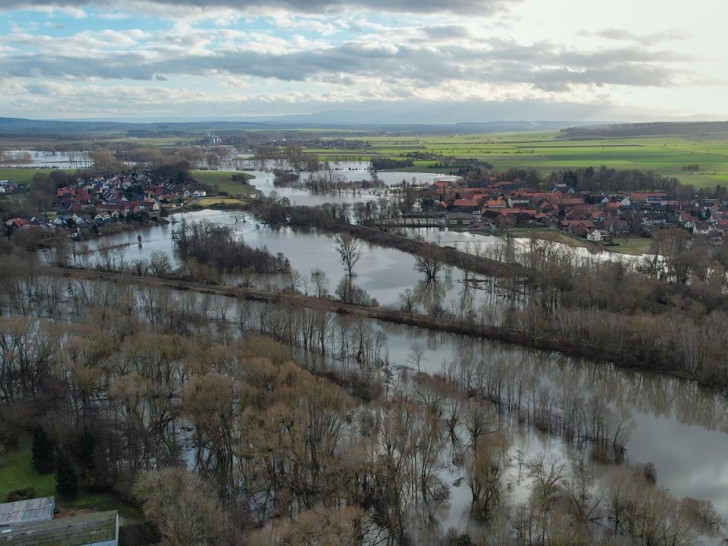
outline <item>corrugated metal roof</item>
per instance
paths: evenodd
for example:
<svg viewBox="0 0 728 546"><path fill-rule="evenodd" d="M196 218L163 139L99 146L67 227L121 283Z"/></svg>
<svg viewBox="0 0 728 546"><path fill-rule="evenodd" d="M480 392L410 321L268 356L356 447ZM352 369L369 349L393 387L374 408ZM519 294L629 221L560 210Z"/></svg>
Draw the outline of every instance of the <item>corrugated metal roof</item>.
<svg viewBox="0 0 728 546"><path fill-rule="evenodd" d="M108 511L38 522L31 525L21 525L0 530L0 544L8 543L14 546L28 546L41 544L45 546L75 546L115 541L117 540L117 511Z"/></svg>
<svg viewBox="0 0 728 546"><path fill-rule="evenodd" d="M14 525L30 523L52 519L55 506L54 497L44 497L0 504L0 526Z"/></svg>

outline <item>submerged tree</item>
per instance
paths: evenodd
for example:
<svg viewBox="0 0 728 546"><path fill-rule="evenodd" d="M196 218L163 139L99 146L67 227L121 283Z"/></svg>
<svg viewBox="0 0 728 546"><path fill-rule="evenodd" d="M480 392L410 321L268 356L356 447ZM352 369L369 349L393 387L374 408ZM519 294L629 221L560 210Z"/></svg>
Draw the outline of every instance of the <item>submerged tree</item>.
<svg viewBox="0 0 728 546"><path fill-rule="evenodd" d="M415 257L416 262L414 268L418 271L424 273L428 282L435 281L444 264L443 259L443 254L441 249L433 247L427 247L423 252Z"/></svg>
<svg viewBox="0 0 728 546"><path fill-rule="evenodd" d="M361 256L361 242L348 233L343 233L336 236L337 251L349 277L353 277L353 268L359 260Z"/></svg>
<svg viewBox="0 0 728 546"><path fill-rule="evenodd" d="M144 473L137 479L132 490L133 496L140 501L145 515L156 527L169 544L186 545L202 545L229 544L229 526L213 488L195 474L180 468L168 468L163 470Z"/></svg>
<svg viewBox="0 0 728 546"><path fill-rule="evenodd" d="M324 271L319 268L315 268L315 269L311 271L310 277L310 281L314 289L315 296L320 298L324 298L328 296L329 286L329 280Z"/></svg>

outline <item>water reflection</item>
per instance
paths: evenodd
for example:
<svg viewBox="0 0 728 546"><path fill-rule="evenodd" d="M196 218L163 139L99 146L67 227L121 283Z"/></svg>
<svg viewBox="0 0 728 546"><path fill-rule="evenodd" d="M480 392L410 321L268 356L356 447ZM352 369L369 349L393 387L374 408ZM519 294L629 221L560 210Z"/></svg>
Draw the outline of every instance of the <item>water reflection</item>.
<svg viewBox="0 0 728 546"><path fill-rule="evenodd" d="M657 472L658 482L679 497L688 495L713 501L719 513L728 515L728 461L723 456L728 450L728 404L722 396L680 379L621 369L606 363L596 364L554 353L545 353L476 339L393 324L301 313L300 321L326 321L326 335L337 336L337 354L381 361L384 367L419 367L428 373L454 377L462 384L486 389L500 405L505 403L504 411L517 411L507 405L516 399L530 409L548 407L557 415L567 415L574 399L599 401L619 418L634 422L634 427L626 445L626 459L636 463L654 462ZM507 307L495 288L479 289L486 282L474 283L456 270L437 283L426 283L416 271L411 256L392 250L365 245L355 283L385 305L401 306L401 293L410 288L417 306L470 310L497 323ZM333 241L328 235L268 229L259 225L250 217L234 216L225 212L201 211L183 216L190 221L204 219L230 225L251 244L285 254L304 276L316 269L325 272L333 289L344 275ZM171 253L171 226L157 226L101 239L74 244L73 258L79 265L97 259L89 253L105 248L126 248L104 256L128 263L135 259L148 259L153 251ZM266 320L265 327L271 330L292 311L281 309L258 314L256 321ZM413 347L419 344L427 349L422 358L413 359ZM527 438L516 450L529 450ZM144 241L140 249L137 243L139 233Z"/></svg>
<svg viewBox="0 0 728 546"><path fill-rule="evenodd" d="M678 497L689 496L711 500L720 514L728 515L728 462L723 455L728 449L728 404L723 396L687 381L653 374L619 369L608 363L593 363L556 354L529 350L471 338L428 332L400 325L381 325L387 333L391 362L406 364L411 346L419 340L427 340L427 358L421 362L422 370L431 373L450 374L457 370L467 375L461 380L474 386L488 377L491 385L497 378L507 384L507 377L519 378L520 389L529 394L530 404L540 404L538 393L548 392L562 400L557 411L563 411L570 392L586 400L592 397L604 401L619 415L634 423L626 448L626 460L636 463L653 462L657 470L658 482Z"/></svg>
<svg viewBox="0 0 728 546"><path fill-rule="evenodd" d="M606 363L594 363L576 358L447 333L288 306L272 306L189 292L176 294L154 288L137 288L132 296L128 287L92 282L77 283L51 279L59 296L72 299L64 305L78 305L77 313L97 304L113 310L131 306L132 300L141 306L141 315L148 321L198 331L208 326L210 316L219 326L214 334L223 342L233 336L260 330L293 346L315 348L335 365L353 368L360 374L394 378L404 371L411 374L417 369L455 382L467 391L477 392L505 417L499 424L515 434L509 454L514 459L546 448L565 457L569 449L562 439L569 423L595 415L611 431L616 423L627 433L625 459L632 463L655 463L658 483L680 498L686 496L711 500L720 514L728 514L728 460L722 455L728 451L728 401L721 395L680 379L618 368ZM23 279L22 293L49 293L50 285L43 287L44 278ZM542 436L526 423L545 429L560 427L560 436ZM444 521L458 521L462 514L447 514ZM586 415L577 415L578 408L586 408ZM452 507L465 502L453 499ZM575 439L585 431L574 430ZM170 299L178 300L172 309ZM43 310L36 304L35 313Z"/></svg>
<svg viewBox="0 0 728 546"><path fill-rule="evenodd" d="M162 252L168 256L173 267L181 266L174 254L172 235L177 225L183 221L190 222L206 221L228 226L250 246L267 250L274 255L280 253L289 260L292 268L301 279L308 279L315 269L324 272L332 293L345 275L345 270L336 251L336 244L332 235L313 231L296 231L290 228L272 229L259 223L248 213L208 210L170 215L169 220L173 223L141 228L100 238L71 243L71 261L77 267L115 269L129 267L140 261L149 262L154 253ZM415 259L407 253L366 243L362 245L362 255L355 269L354 283L381 305L400 309L402 305L402 294L408 289L413 290L414 310L427 313L434 308L438 313L458 314L462 308L463 288L470 284L468 299L472 298L472 309L486 321L500 321L497 310L502 307L494 293L493 284L486 279L476 279L470 274L466 284L464 272L447 267L439 282L427 284L415 268ZM281 289L289 284L290 279L270 277L260 278L225 275L224 280L233 285L244 284ZM316 288L309 282L300 282L298 289L313 294ZM141 235L142 245L137 244Z"/></svg>

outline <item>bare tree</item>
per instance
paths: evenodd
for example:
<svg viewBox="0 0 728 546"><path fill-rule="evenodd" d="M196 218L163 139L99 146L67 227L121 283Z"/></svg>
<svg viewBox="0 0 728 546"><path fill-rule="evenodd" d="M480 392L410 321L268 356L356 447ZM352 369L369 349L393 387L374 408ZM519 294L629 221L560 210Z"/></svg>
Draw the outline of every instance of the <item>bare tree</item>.
<svg viewBox="0 0 728 546"><path fill-rule="evenodd" d="M343 233L336 236L337 251L349 277L353 277L353 268L359 260L361 256L361 242L350 234L346 233Z"/></svg>
<svg viewBox="0 0 728 546"><path fill-rule="evenodd" d="M412 313L413 310L416 303L416 296L414 292L409 288L408 288L398 296L402 304L402 310L408 313Z"/></svg>
<svg viewBox="0 0 728 546"><path fill-rule="evenodd" d="M315 292L316 297L324 298L328 295L329 287L329 280L324 271L318 268L312 270L310 276L310 280Z"/></svg>
<svg viewBox="0 0 728 546"><path fill-rule="evenodd" d="M416 262L414 268L416 270L425 274L428 282L437 280L437 277L443 266L442 252L441 249L433 247L427 247L423 252L415 257Z"/></svg>
<svg viewBox="0 0 728 546"><path fill-rule="evenodd" d="M199 544L203 545L226 544L231 537L225 536L230 527L213 489L196 475L179 468L171 468L142 474L136 482L132 491L134 496L141 501L145 516L156 525L162 535L170 544L187 545Z"/></svg>
<svg viewBox="0 0 728 546"><path fill-rule="evenodd" d="M466 469L469 485L472 495L472 502L471 509L474 516L479 519L486 519L490 517L494 509L501 501L504 475L507 467L507 461L508 441L504 435L496 433L489 436L486 441L482 442L480 448L476 451L468 451L466 458Z"/></svg>
<svg viewBox="0 0 728 546"><path fill-rule="evenodd" d="M547 458L543 453L533 459L530 464L530 475L533 480L533 488L531 492L531 504L535 515L536 527L536 532L541 534L538 542L545 544L549 542L549 534L554 513L554 506L558 495L562 487L562 483L565 479L565 463L554 458Z"/></svg>
<svg viewBox="0 0 728 546"><path fill-rule="evenodd" d="M419 343L415 343L411 348L408 357L408 361L415 365L417 369L418 373L421 372L421 363L424 359L427 351L426 347Z"/></svg>
<svg viewBox="0 0 728 546"><path fill-rule="evenodd" d="M291 292L296 293L298 292L300 287L305 281L305 280L302 276L296 269L292 269L289 274L289 285Z"/></svg>
<svg viewBox="0 0 728 546"><path fill-rule="evenodd" d="M154 251L151 255L149 264L149 268L153 275L162 277L168 275L173 267L167 254L162 251Z"/></svg>

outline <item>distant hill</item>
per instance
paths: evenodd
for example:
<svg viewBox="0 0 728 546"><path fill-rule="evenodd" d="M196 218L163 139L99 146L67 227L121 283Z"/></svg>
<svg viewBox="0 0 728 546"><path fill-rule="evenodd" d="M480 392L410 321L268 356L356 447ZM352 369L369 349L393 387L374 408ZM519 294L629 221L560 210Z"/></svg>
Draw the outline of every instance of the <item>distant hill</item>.
<svg viewBox="0 0 728 546"><path fill-rule="evenodd" d="M255 122L241 121L141 122L40 120L0 117L0 136L12 136L62 138L125 136L147 138L198 136L213 133L220 135L255 130L279 131L285 129L346 130L393 134L442 134L540 131L559 131L559 138L569 140L619 137L702 134L728 131L728 122L667 122L600 124L577 125L573 122L557 121L508 121L441 123L376 122L377 115L366 122L347 111L331 111L312 115L262 118Z"/></svg>
<svg viewBox="0 0 728 546"><path fill-rule="evenodd" d="M18 135L40 133L50 133L58 135L123 132L126 131L126 124L113 122L58 121L48 120L33 120L18 118L0 118L0 134L11 135Z"/></svg>
<svg viewBox="0 0 728 546"><path fill-rule="evenodd" d="M263 123L235 122L221 122L217 121L205 122L142 123L135 123L104 121L33 120L19 118L0 118L0 136L25 136L38 135L62 137L74 137L95 135L102 136L138 136L142 137L183 136L191 134L203 134L210 131L221 132L269 128L269 124Z"/></svg>
<svg viewBox="0 0 728 546"><path fill-rule="evenodd" d="M629 123L602 125L591 125L565 128L560 130L560 138L567 139L584 139L639 136L688 135L722 132L728 132L728 120L719 122L663 122L641 123Z"/></svg>
<svg viewBox="0 0 728 546"><path fill-rule="evenodd" d="M358 121L341 112L329 112L310 116L287 116L272 118L263 118L257 122L235 121L158 122L141 123L137 122L36 120L17 118L0 118L0 136L64 138L125 136L145 138L156 137L178 137L200 135L213 132L222 136L226 133L256 130L306 129L317 130L347 130L371 132L384 132L388 134L442 134L533 131L553 131L573 125L573 122L553 121L509 121L426 124L422 123L382 123Z"/></svg>

